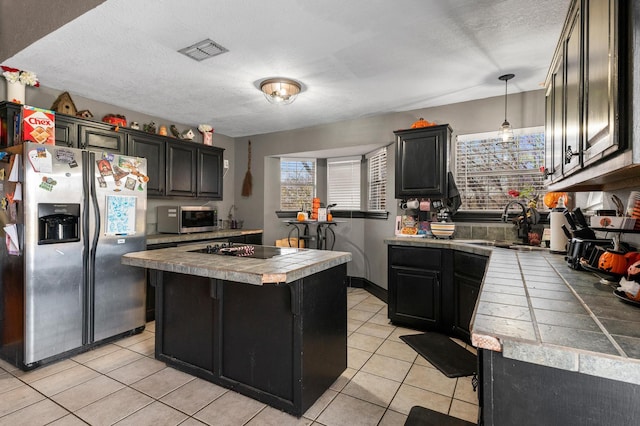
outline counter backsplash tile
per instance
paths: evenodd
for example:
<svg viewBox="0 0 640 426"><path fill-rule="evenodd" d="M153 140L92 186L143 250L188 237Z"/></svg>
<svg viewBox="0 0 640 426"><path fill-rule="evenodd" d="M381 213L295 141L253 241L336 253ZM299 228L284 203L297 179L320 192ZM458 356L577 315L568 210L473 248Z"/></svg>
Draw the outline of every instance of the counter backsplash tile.
<svg viewBox="0 0 640 426"><path fill-rule="evenodd" d="M489 224L477 224L458 222L456 224L455 239L477 239L488 240L511 241L516 241L518 240L516 227L509 225L497 224L493 225Z"/></svg>

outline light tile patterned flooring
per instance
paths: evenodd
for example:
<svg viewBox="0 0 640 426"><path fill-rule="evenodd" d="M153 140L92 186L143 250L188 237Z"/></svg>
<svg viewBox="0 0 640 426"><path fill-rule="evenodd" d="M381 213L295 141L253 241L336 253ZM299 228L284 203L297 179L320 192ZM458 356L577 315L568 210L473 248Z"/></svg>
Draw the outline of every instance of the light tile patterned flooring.
<svg viewBox="0 0 640 426"><path fill-rule="evenodd" d="M412 406L419 405L476 423L478 410L477 394L472 390L471 377L448 379L402 341L398 336L419 333L414 330L393 326L388 321L386 304L362 289L348 288L348 368L303 416L298 419L252 399L166 366L153 358L155 323L148 323L144 332L29 372L23 372L0 360L0 425L145 425L327 425L403 425Z"/></svg>

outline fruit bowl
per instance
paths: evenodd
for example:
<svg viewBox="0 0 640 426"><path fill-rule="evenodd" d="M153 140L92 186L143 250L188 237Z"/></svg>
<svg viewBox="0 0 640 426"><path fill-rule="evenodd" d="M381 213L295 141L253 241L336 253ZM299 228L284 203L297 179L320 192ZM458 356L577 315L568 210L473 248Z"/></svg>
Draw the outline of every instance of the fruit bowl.
<svg viewBox="0 0 640 426"><path fill-rule="evenodd" d="M430 224L430 228L433 235L438 238L450 238L453 234L455 230L455 223L451 222L433 222Z"/></svg>

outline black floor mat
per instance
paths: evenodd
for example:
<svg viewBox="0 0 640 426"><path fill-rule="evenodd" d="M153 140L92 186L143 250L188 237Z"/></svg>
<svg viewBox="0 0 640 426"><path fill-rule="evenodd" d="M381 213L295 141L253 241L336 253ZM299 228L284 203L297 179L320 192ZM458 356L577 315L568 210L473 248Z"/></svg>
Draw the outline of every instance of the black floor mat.
<svg viewBox="0 0 640 426"><path fill-rule="evenodd" d="M448 377L452 378L457 377L473 375L477 370L477 357L473 354L444 335L439 333L429 332L423 334L399 336L399 337Z"/></svg>
<svg viewBox="0 0 640 426"><path fill-rule="evenodd" d="M411 408L408 418L403 426L472 426L476 424L457 418L453 417L419 406L415 406Z"/></svg>

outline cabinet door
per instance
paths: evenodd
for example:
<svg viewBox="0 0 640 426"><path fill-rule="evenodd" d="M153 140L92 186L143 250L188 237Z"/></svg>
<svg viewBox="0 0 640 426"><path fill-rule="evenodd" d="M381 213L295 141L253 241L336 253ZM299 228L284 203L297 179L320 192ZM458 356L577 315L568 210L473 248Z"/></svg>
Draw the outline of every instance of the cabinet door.
<svg viewBox="0 0 640 426"><path fill-rule="evenodd" d="M546 92L545 99L545 167L548 173L547 177L553 182L561 179L562 175L564 155L563 141L564 137L563 128L563 67L563 56L559 56L556 60L554 71L550 77L549 85Z"/></svg>
<svg viewBox="0 0 640 426"><path fill-rule="evenodd" d="M390 270L389 293L389 317L391 321L421 328L434 329L440 326L441 310L440 311L441 292L439 276L439 272L435 271L392 266Z"/></svg>
<svg viewBox="0 0 640 426"><path fill-rule="evenodd" d="M199 148L197 154L197 195L200 197L206 197L218 200L222 200L223 196L222 164L223 158L223 150L216 148Z"/></svg>
<svg viewBox="0 0 640 426"><path fill-rule="evenodd" d="M470 343L470 324L477 300L484 275L487 261L487 257L478 255L456 251L454 254L454 270L453 285L454 289L453 322L453 331L455 335L464 339Z"/></svg>
<svg viewBox="0 0 640 426"><path fill-rule="evenodd" d="M173 196L181 196L196 197L196 147L184 142L167 142L166 186L166 195Z"/></svg>
<svg viewBox="0 0 640 426"><path fill-rule="evenodd" d="M450 140L451 130L447 124L423 129L408 130L395 132L396 136L396 175L395 182L396 198L416 196L447 197L447 151Z"/></svg>
<svg viewBox="0 0 640 426"><path fill-rule="evenodd" d="M565 142L565 151L570 149L574 153L580 154L582 143L582 112L581 75L582 71L581 60L581 39L580 10L578 9L572 20L572 25L565 43L565 76L566 80L565 89L565 122L564 126ZM576 155L570 158L564 158L563 174L566 175L570 174L578 169L580 165L580 155Z"/></svg>
<svg viewBox="0 0 640 426"><path fill-rule="evenodd" d="M9 102L2 102L0 105L0 146L10 146L21 143L19 131L15 131L19 128L19 122L21 115L21 109L22 105Z"/></svg>
<svg viewBox="0 0 640 426"><path fill-rule="evenodd" d="M127 140L127 155L146 158L147 162L147 175L149 178L147 185L147 195L151 197L164 195L166 173L165 166L165 152L166 142L158 137L150 136L129 134Z"/></svg>
<svg viewBox="0 0 640 426"><path fill-rule="evenodd" d="M79 124L79 148L97 151L103 151L121 154L125 154L125 149L126 133L121 131L114 131L111 126L96 123L91 125L83 124Z"/></svg>
<svg viewBox="0 0 640 426"><path fill-rule="evenodd" d="M584 161L585 165L598 160L604 156L619 149L619 139L616 134L616 121L618 100L617 85L618 80L617 65L617 49L615 33L617 12L615 0L588 0L583 2L584 8L583 13L585 22L584 47L584 63L585 73L584 88L585 150Z"/></svg>
<svg viewBox="0 0 640 426"><path fill-rule="evenodd" d="M75 119L65 115L60 114L56 114L55 121L55 142L56 146L63 146L73 148L78 148L78 128Z"/></svg>
<svg viewBox="0 0 640 426"><path fill-rule="evenodd" d="M470 324L477 300L481 283L476 280L456 274L454 277L455 300L454 311L454 320L453 329L456 334L468 341L470 340Z"/></svg>

